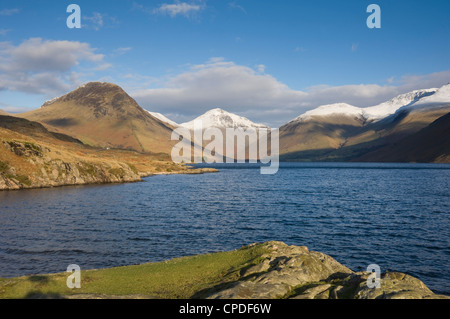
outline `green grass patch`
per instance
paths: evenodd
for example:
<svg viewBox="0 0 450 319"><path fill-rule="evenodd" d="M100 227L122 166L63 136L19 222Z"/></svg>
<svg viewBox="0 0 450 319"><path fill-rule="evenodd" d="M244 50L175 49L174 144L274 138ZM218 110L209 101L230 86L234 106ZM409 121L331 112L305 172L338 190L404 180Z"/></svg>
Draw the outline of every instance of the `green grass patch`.
<svg viewBox="0 0 450 319"><path fill-rule="evenodd" d="M35 150L37 152L41 153L41 148L35 144L30 142L24 142L25 147L27 147L27 148Z"/></svg>
<svg viewBox="0 0 450 319"><path fill-rule="evenodd" d="M32 183L28 176L24 175L17 175L12 177L14 178L22 184L29 186L31 186Z"/></svg>
<svg viewBox="0 0 450 319"><path fill-rule="evenodd" d="M110 170L109 168L109 173L119 178L123 178L125 175L125 171L121 168L111 168Z"/></svg>
<svg viewBox="0 0 450 319"><path fill-rule="evenodd" d="M135 174L139 174L139 173L138 169L132 164L128 163L127 164L133 172Z"/></svg>
<svg viewBox="0 0 450 319"><path fill-rule="evenodd" d="M97 172L95 166L91 164L83 162L83 163L77 165L79 171L81 175L88 176L96 176Z"/></svg>
<svg viewBox="0 0 450 319"><path fill-rule="evenodd" d="M0 279L0 298L61 297L76 294L84 294L108 296L120 296L124 297L136 295L168 299L183 299L192 297L195 293L236 279L241 269L259 261L262 254L267 253L267 246L259 244L250 247L246 247L233 251L178 258L169 261L97 270L86 270L81 272L81 289L69 289L66 285L68 273L34 276L29 276L9 279Z"/></svg>
<svg viewBox="0 0 450 319"><path fill-rule="evenodd" d="M9 168L9 165L6 163L2 161L0 161L0 173L3 173L5 177L10 179L14 179L21 183L22 184L29 186L31 186L32 183L28 176L24 175L14 175L8 172Z"/></svg>
<svg viewBox="0 0 450 319"><path fill-rule="evenodd" d="M6 173L8 171L9 167L9 166L6 162L0 161L0 173Z"/></svg>
<svg viewBox="0 0 450 319"><path fill-rule="evenodd" d="M295 296L299 295L303 293L307 290L312 288L326 284L328 283L324 281L320 281L318 282L312 282L294 287L289 293L282 297L282 299L288 299Z"/></svg>

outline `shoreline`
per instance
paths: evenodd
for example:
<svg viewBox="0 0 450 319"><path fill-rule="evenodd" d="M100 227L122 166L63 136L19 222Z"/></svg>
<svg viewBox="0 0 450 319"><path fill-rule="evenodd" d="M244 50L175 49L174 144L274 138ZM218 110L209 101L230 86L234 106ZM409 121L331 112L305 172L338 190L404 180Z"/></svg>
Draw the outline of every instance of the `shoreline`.
<svg viewBox="0 0 450 319"><path fill-rule="evenodd" d="M212 168L193 168L192 170L171 172L143 173L138 177L136 179L132 179L120 181L104 181L76 183L69 183L53 184L37 186L32 186L22 185L22 187L16 188L0 188L0 192L16 191L27 190L48 189L53 188L60 188L74 186L104 185L108 185L134 183L144 182L143 178L162 175L191 175L213 173L219 172L219 170Z"/></svg>
<svg viewBox="0 0 450 319"><path fill-rule="evenodd" d="M364 272L354 272L328 255L310 250L304 246L289 246L277 240L263 243L255 243L230 251L181 257L159 262L100 269L81 270L80 279L80 289L71 289L67 287L67 279L72 273L57 273L5 278L0 278L0 299L20 299L24 298L39 299L45 298L70 299L296 299L450 299L450 296L436 294L417 278L398 272L386 272L380 275L380 288L373 288L368 285L372 273Z"/></svg>

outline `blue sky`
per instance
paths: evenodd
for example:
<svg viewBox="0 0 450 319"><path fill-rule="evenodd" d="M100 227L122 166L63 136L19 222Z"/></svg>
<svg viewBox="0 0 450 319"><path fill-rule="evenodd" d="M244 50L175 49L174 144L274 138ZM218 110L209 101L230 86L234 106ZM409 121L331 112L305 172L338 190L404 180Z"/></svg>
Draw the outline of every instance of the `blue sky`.
<svg viewBox="0 0 450 319"><path fill-rule="evenodd" d="M450 1L323 0L299 1L234 0L88 1L38 1L0 0L0 109L17 112L37 108L47 99L64 94L87 81L108 81L120 85L146 109L163 113L178 122L187 121L212 108L219 107L269 125L278 126L306 111L323 104L345 102L358 106L370 106L415 89L442 86L450 81ZM66 8L73 2L81 7L82 29L68 29ZM368 29L366 7L373 2L381 7L381 29Z"/></svg>

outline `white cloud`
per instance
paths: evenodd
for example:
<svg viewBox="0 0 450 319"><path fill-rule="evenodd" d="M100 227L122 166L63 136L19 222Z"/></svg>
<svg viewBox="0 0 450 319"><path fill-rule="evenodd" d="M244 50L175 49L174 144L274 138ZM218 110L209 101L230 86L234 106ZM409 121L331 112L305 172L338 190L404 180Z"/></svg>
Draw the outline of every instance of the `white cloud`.
<svg viewBox="0 0 450 319"><path fill-rule="evenodd" d="M259 74L260 73L264 73L266 68L266 66L262 64L258 65L257 64L256 68Z"/></svg>
<svg viewBox="0 0 450 319"><path fill-rule="evenodd" d="M247 117L254 121L265 123L274 126L279 126L307 111L320 105L343 102L362 107L374 105L388 100L396 96L416 89L438 87L447 83L450 78L450 71L442 72L419 76L405 76L395 85L364 84L336 86L321 85L308 88L304 90L295 90L282 83L269 74L263 73L264 69L262 65L256 66L255 69L233 63L222 58L213 58L203 64L193 65L186 71L171 78L158 88L136 90L130 94L145 108L165 114L178 114L177 118L182 121L191 119L214 107L220 107Z"/></svg>
<svg viewBox="0 0 450 319"><path fill-rule="evenodd" d="M88 21L88 24L84 24L83 27L88 27L92 28L97 31L104 26L104 19L103 15L97 12L94 12L92 16L83 16L84 21Z"/></svg>
<svg viewBox="0 0 450 319"><path fill-rule="evenodd" d="M107 14L103 14L98 12L93 12L91 16L86 15L82 15L83 23L82 27L87 29L91 29L97 31L105 27L110 27L115 25L119 23L118 22L116 18L112 17Z"/></svg>
<svg viewBox="0 0 450 319"><path fill-rule="evenodd" d="M4 36L12 30L10 29L0 29L0 35L3 36Z"/></svg>
<svg viewBox="0 0 450 319"><path fill-rule="evenodd" d="M233 112L241 112L245 110L269 110L276 106L287 106L292 107L298 104L298 102L306 93L292 90L269 75L260 73L262 66L257 66L256 70L246 66L237 65L219 58L214 58L203 64L191 66L189 70L170 79L163 88L139 90L133 92L133 96L144 106L166 112L179 113L189 115L197 115L213 107L222 107Z"/></svg>
<svg viewBox="0 0 450 319"><path fill-rule="evenodd" d="M11 8L13 9L4 9L0 10L0 16L10 16L16 14L20 12L20 9L16 8Z"/></svg>
<svg viewBox="0 0 450 319"><path fill-rule="evenodd" d="M130 47L121 47L119 48L118 48L114 50L112 55L116 56L120 56L127 53L128 52L132 50L132 48Z"/></svg>
<svg viewBox="0 0 450 319"><path fill-rule="evenodd" d="M112 64L108 63L105 63L100 65L96 67L95 66L95 71L103 71L108 69L112 67Z"/></svg>
<svg viewBox="0 0 450 319"><path fill-rule="evenodd" d="M245 14L247 14L247 12L244 7L236 3L236 1L228 3L228 5L230 8L239 10Z"/></svg>
<svg viewBox="0 0 450 319"><path fill-rule="evenodd" d="M166 14L172 17L174 17L178 15L182 15L183 16L188 17L193 13L200 11L203 7L203 6L196 4L189 4L185 2L176 2L178 3L170 4L164 3L159 7L153 10L153 13L160 14Z"/></svg>
<svg viewBox="0 0 450 319"><path fill-rule="evenodd" d="M16 46L8 42L4 42L0 43L0 89L7 89L11 91L18 91L39 94L46 94L50 96L64 92L73 87L77 80L73 69L83 61L93 64L95 68L107 65L103 61L104 55L95 53L95 49L91 48L89 44L75 41L53 41L49 40L45 41L40 38L31 38Z"/></svg>

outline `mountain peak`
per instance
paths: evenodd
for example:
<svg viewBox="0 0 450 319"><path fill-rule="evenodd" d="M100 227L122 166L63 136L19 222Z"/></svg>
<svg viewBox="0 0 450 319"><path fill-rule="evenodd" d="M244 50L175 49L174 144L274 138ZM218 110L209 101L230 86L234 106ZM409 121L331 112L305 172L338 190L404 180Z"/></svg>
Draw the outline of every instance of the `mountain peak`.
<svg viewBox="0 0 450 319"><path fill-rule="evenodd" d="M74 98L75 95L79 94L79 95L83 94L83 95L95 92L95 91L108 89L113 90L121 89L120 87L114 84L106 82L87 82L68 93L62 96L56 97L43 103L44 104L40 107L45 107L51 105L57 101L64 98L66 100L71 99L69 98Z"/></svg>
<svg viewBox="0 0 450 319"><path fill-rule="evenodd" d="M308 111L291 121L292 122L300 122L308 120L315 116L324 116L337 115L335 114L349 116L361 115L361 108L356 107L352 105L345 103L335 103L333 104L329 104L320 106L312 110Z"/></svg>
<svg viewBox="0 0 450 319"><path fill-rule="evenodd" d="M42 123L56 131L75 137L86 144L103 147L131 149L141 152L170 153L172 145L170 138L172 132L171 128L160 121L139 106L137 102L124 91L120 86L105 82L89 82L62 96L47 102L39 109L22 114L22 117Z"/></svg>
<svg viewBox="0 0 450 319"><path fill-rule="evenodd" d="M447 85L444 85L438 89L436 89L435 93L417 101L413 104L412 103L411 108L417 109L419 108L428 107L432 107L436 105L446 105L450 104L450 84L445 84Z"/></svg>
<svg viewBox="0 0 450 319"><path fill-rule="evenodd" d="M220 129L229 128L242 128L246 129L251 128L267 128L267 126L260 124L255 123L246 118L226 111L220 108L215 108L208 111L202 115L191 121L179 125L189 129L194 129L194 122L201 120L203 129L210 128L222 128Z"/></svg>
<svg viewBox="0 0 450 319"><path fill-rule="evenodd" d="M212 109L206 112L205 114L209 114L220 113L225 114L230 112L228 112L220 108L215 108L213 109Z"/></svg>
<svg viewBox="0 0 450 319"><path fill-rule="evenodd" d="M72 91L60 97L58 97L44 103L41 108L54 107L64 105L68 107L75 105L79 108L85 108L93 111L97 118L103 116L115 114L122 114L131 112L134 113L142 113L143 109L138 105L136 101L132 98L118 85L106 82L89 82L84 84Z"/></svg>
<svg viewBox="0 0 450 319"><path fill-rule="evenodd" d="M363 108L361 108L366 118L376 121L386 117L393 114L401 108L407 107L427 97L434 95L438 89L434 88L429 89L415 90L407 93L401 94L395 97L390 100L374 106Z"/></svg>

